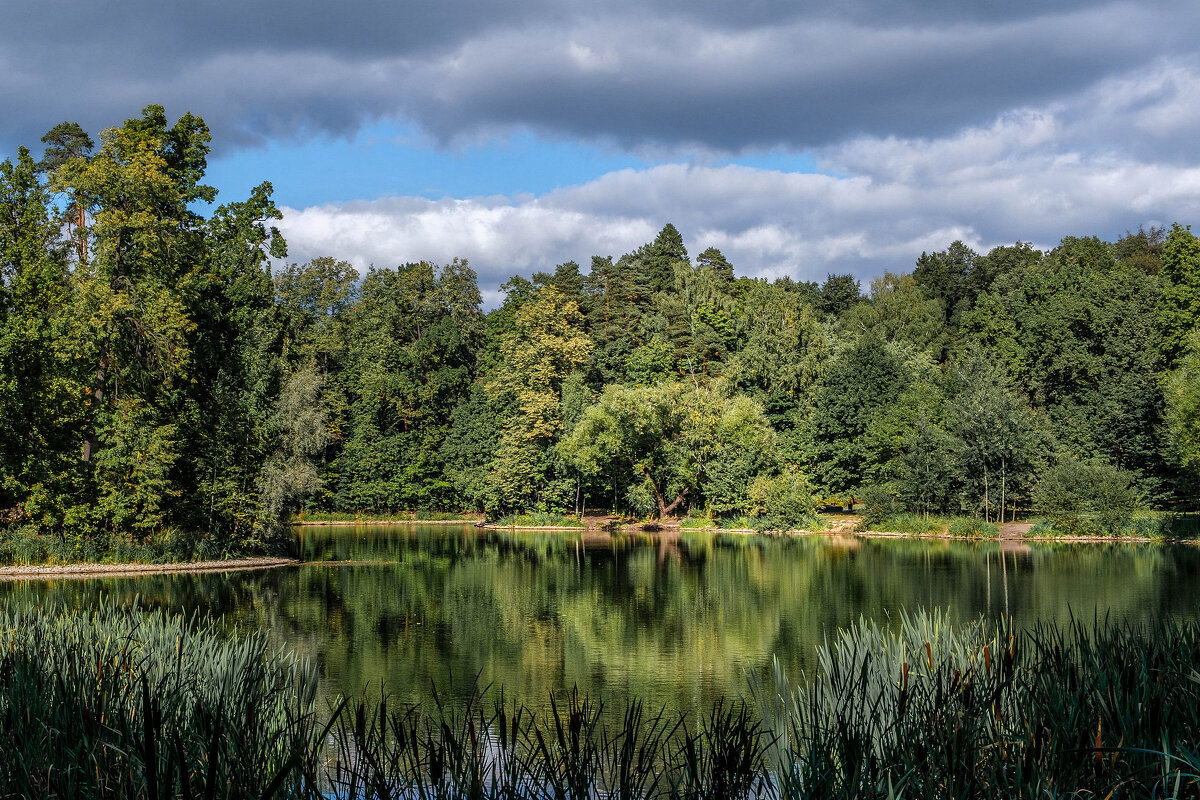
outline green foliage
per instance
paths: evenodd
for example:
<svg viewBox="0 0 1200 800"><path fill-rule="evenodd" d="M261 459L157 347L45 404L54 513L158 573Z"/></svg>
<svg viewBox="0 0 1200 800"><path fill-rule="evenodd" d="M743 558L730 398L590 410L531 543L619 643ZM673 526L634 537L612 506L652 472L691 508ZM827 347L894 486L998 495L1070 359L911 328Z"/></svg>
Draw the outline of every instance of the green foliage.
<svg viewBox="0 0 1200 800"><path fill-rule="evenodd" d="M861 618L817 648L815 669L802 685L793 685L778 664L769 678L750 677L750 704L717 701L707 713L687 716L649 710L638 699L605 718L602 702L574 692L557 694L540 710L489 698L474 690L459 707L435 700L423 706L360 698L317 709L317 673L290 653L272 651L261 634L232 639L212 626L108 603L85 615L56 609L0 610L0 632L5 680L0 686L0 745L22 757L0 761L0 793L11 797L167 797L242 796L292 798L392 796L505 798L549 796L652 798L737 797L781 798L1002 797L1192 796L1200 784L1200 766L1191 741L1200 725L1200 695L1193 667L1200 655L1200 625L1163 619L1144 625L1107 619L1018 629L1007 616L955 624L943 613L904 612L886 624Z"/></svg>
<svg viewBox="0 0 1200 800"><path fill-rule="evenodd" d="M1175 370L1168 374L1165 391L1165 415L1175 457L1194 476L1200 474L1200 333L1193 332L1188 341L1188 347Z"/></svg>
<svg viewBox="0 0 1200 800"><path fill-rule="evenodd" d="M844 316L844 325L853 330L864 331L883 342L901 346L934 358L940 357L946 345L946 333L943 302L936 298L928 298L912 275L897 275L889 272L871 282L869 302L856 304Z"/></svg>
<svg viewBox="0 0 1200 800"><path fill-rule="evenodd" d="M1188 338L1200 322L1200 241L1191 231L1190 226L1185 227L1177 223L1172 225L1162 249L1160 278L1162 282L1162 293L1158 308L1158 315L1163 334L1163 350L1167 364L1172 365L1181 357L1187 348Z"/></svg>
<svg viewBox="0 0 1200 800"><path fill-rule="evenodd" d="M709 246L692 263L680 230L666 224L653 240L617 258L594 257L586 275L574 261L505 282L503 306L484 314L476 275L465 262L407 264L365 272L332 255L269 269L287 254L268 182L206 213L217 192L203 183L211 134L202 119L187 113L172 123L159 105L94 137L72 122L48 131L41 161L24 148L0 165L0 462L0 525L33 526L63 542L103 541L104 552L175 538L232 552L278 549L295 512L353 515L416 509L559 514L603 506L668 517L694 508L774 526L806 525L804 489L786 490L772 476L805 475L823 493L851 500L861 486L879 485L903 508L925 515L973 509L986 521L1006 519L1027 504L1053 452L1109 463L1131 475L1131 488L1159 508L1195 502L1197 364L1188 344L1200 315L1200 244L1186 226L1132 232L1114 243L1070 236L1045 255L1022 242L979 255L959 242L919 257L911 274L888 273L873 280L866 299L853 275L829 275L823 284L738 277L726 256Z"/></svg>
<svg viewBox="0 0 1200 800"><path fill-rule="evenodd" d="M766 529L781 530L815 530L820 528L820 521L816 513L816 503L810 485L804 476L790 471L773 477L760 476L751 484L749 492L750 510L753 516L757 517Z"/></svg>
<svg viewBox="0 0 1200 800"><path fill-rule="evenodd" d="M0 744L7 753L21 753L0 763L0 795L31 797L140 797L297 796L317 767L323 732L316 727L317 672L290 653L273 651L263 634L229 639L213 625L105 602L91 612L79 613L60 608L0 608L0 645L3 649L4 680L0 685Z"/></svg>
<svg viewBox="0 0 1200 800"><path fill-rule="evenodd" d="M1072 458L1064 458L1047 470L1034 495L1034 507L1038 513L1048 518L1057 531L1074 535L1119 535L1131 518L1138 504L1138 494L1133 484L1133 475L1103 462L1082 462Z"/></svg>
<svg viewBox="0 0 1200 800"><path fill-rule="evenodd" d="M841 274L837 275L829 274L819 290L819 308L827 318L836 318L849 309L861 298L860 282L849 274Z"/></svg>
<svg viewBox="0 0 1200 800"><path fill-rule="evenodd" d="M1109 620L1016 630L1008 618L954 625L941 613L902 614L895 626L862 619L819 649L815 679L795 688L777 668L772 683L753 683L757 705L773 740L767 760L784 796L837 798L932 797L1001 797L1188 796L1196 791L1200 772L1191 744L1197 713L1188 703L1198 693L1191 664L1200 643L1196 626L1163 620L1146 627Z"/></svg>
<svg viewBox="0 0 1200 800"><path fill-rule="evenodd" d="M870 334L861 337L828 368L824 380L815 393L811 422L814 441L812 474L825 494L848 494L859 486L872 464L871 444L866 435L873 421L885 412L906 389L911 379L911 371L894 349Z"/></svg>
<svg viewBox="0 0 1200 800"><path fill-rule="evenodd" d="M644 514L655 510L661 518L672 515L686 503L700 504L705 498L716 513L746 507L748 484L774 461L774 435L759 406L743 396L730 396L727 386L704 387L680 383L644 388L608 387L593 406L589 407L574 430L559 446L563 456L585 475L622 474L628 487L627 498L634 510Z"/></svg>
<svg viewBox="0 0 1200 800"><path fill-rule="evenodd" d="M546 527L559 528L578 528L585 527L584 523L577 517L549 512L534 512L526 514L512 514L501 517L492 523L499 527L534 528Z"/></svg>
<svg viewBox="0 0 1200 800"><path fill-rule="evenodd" d="M697 510L690 513L680 521L680 525L681 529L714 529L719 527L719 521L708 515L702 513Z"/></svg>
<svg viewBox="0 0 1200 800"><path fill-rule="evenodd" d="M958 366L955 376L955 390L949 405L949 425L957 440L956 447L961 472L972 504L981 510L985 521L990 521L994 508L999 507L999 520L1004 521L1006 508L1015 507L1018 496L1026 494L1045 446L1036 418L995 358L981 349L972 349Z"/></svg>
<svg viewBox="0 0 1200 800"><path fill-rule="evenodd" d="M1161 446L1162 411L1161 374L1166 353L1156 312L1161 307L1159 280L1116 261L1113 246L1094 238L1082 239L1068 237L1039 263L1026 269L1006 301L1009 316L1017 326L1017 337L1025 364L1024 387L1031 406L1045 415L1046 429L1062 447L1084 459L1099 458L1138 473L1143 488L1149 497L1162 497L1172 477Z"/></svg>
<svg viewBox="0 0 1200 800"><path fill-rule="evenodd" d="M863 523L866 529L875 530L877 526L894 517L902 511L902 506L891 490L884 486L872 485L863 489L859 497L863 507Z"/></svg>
<svg viewBox="0 0 1200 800"><path fill-rule="evenodd" d="M864 514L863 530L879 532L910 534L908 535L939 534L945 532L945 526L941 519L897 511L888 516L879 517L871 516L875 521L868 523Z"/></svg>

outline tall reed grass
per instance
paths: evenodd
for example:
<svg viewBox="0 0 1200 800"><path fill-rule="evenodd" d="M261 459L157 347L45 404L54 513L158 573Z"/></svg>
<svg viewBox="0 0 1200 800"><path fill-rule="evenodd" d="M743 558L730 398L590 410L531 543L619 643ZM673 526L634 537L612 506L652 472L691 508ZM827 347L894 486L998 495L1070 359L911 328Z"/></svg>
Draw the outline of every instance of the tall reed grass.
<svg viewBox="0 0 1200 800"><path fill-rule="evenodd" d="M1060 626L1041 624L1019 631L1007 620L951 625L943 613L902 615L896 628L862 620L819 650L819 667L811 682L794 689L776 668L773 684L755 680L752 687L771 739L769 766L779 796L793 798L1152 798L1200 796L1200 690L1200 624L1167 620L1141 625L1103 619Z"/></svg>
<svg viewBox="0 0 1200 800"><path fill-rule="evenodd" d="M327 706L317 701L317 672L286 651L273 650L262 635L230 637L209 623L105 603L91 612L0 607L0 797L113 798L623 798L1154 798L1200 796L1200 626L1194 621L1137 625L1103 619L1019 630L1006 620L952 624L944 614L904 614L891 625L864 620L836 634L819 649L815 673L794 684L778 668L769 679L751 679L747 701L720 702L707 713L686 715L651 710L637 700L611 714L595 699L572 692L552 698L549 712L537 713L481 691L453 706L434 693L422 708L365 696Z"/></svg>
<svg viewBox="0 0 1200 800"><path fill-rule="evenodd" d="M0 796L36 798L197 798L296 795L306 791L306 777L316 774L321 731L316 727L317 672L288 652L272 650L263 634L229 638L210 624L105 602L96 610L75 613L63 608L0 606Z"/></svg>

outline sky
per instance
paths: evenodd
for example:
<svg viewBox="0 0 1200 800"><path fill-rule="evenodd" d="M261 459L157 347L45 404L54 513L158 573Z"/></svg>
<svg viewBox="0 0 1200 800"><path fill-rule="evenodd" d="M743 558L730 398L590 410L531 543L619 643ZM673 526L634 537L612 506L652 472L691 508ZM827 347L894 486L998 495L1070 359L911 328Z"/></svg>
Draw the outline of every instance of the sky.
<svg viewBox="0 0 1200 800"><path fill-rule="evenodd" d="M743 276L822 281L829 273L851 272L865 282L885 271L910 271L918 255L961 240L980 251L1021 240L1047 249L1067 235L1115 238L1140 226L1200 223L1200 4L1187 0L1154 2L897 0L342 0L206 0L185 4L146 0L5 0L0 40L0 159L67 119L95 132L160 103L172 119L188 110L204 118L214 134L208 176L223 200L239 200L264 179L273 183L292 262L330 254L364 268L463 257L476 269L489 305L507 277L634 250L670 221L680 230L691 253L718 246Z"/></svg>

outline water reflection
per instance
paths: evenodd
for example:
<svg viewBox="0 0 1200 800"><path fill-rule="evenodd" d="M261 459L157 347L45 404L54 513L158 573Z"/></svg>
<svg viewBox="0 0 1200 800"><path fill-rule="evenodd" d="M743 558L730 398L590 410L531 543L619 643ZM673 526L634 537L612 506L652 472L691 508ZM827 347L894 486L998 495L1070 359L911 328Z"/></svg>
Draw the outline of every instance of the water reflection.
<svg viewBox="0 0 1200 800"><path fill-rule="evenodd" d="M543 706L549 691L575 686L617 700L632 694L678 708L703 708L717 696L743 691L747 670L766 670L775 655L793 675L813 666L814 646L861 614L879 617L906 608L941 606L957 618L1008 612L1021 622L1108 613L1137 619L1158 613L1191 615L1200 599L1200 552L1194 546L1038 544L1005 549L994 543L824 537L782 538L681 533L653 536L566 533L538 534L477 531L469 526L415 526L301 529L301 566L258 572L14 583L0 587L0 593L31 603L63 602L82 607L104 593L157 606L216 615L235 628L266 627L284 644L319 662L329 693L380 687L412 702L427 698L431 683L460 696L475 676L532 705Z"/></svg>

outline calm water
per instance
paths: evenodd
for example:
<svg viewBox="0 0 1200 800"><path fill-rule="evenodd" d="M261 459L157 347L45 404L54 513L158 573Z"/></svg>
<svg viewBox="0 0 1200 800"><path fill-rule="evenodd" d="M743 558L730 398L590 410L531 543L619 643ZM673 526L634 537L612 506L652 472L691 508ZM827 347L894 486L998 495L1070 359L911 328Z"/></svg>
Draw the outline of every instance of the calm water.
<svg viewBox="0 0 1200 800"><path fill-rule="evenodd" d="M381 687L411 702L427 698L430 684L460 696L476 676L533 706L543 706L548 692L576 686L618 702L629 694L681 709L704 707L716 697L744 691L747 671L767 669L776 655L793 676L814 664L814 648L825 636L863 615L874 616L921 607L942 607L958 618L1009 612L1020 622L1108 613L1140 619L1154 614L1193 615L1200 610L1200 548L1186 545L1031 545L1002 551L998 544L816 537L790 539L699 534L668 537L480 532L468 526L415 526L301 528L300 545L305 563L296 567L240 573L0 584L0 595L38 604L58 600L81 607L106 594L151 605L214 614L236 629L266 627L280 641L319 663L329 693Z"/></svg>

